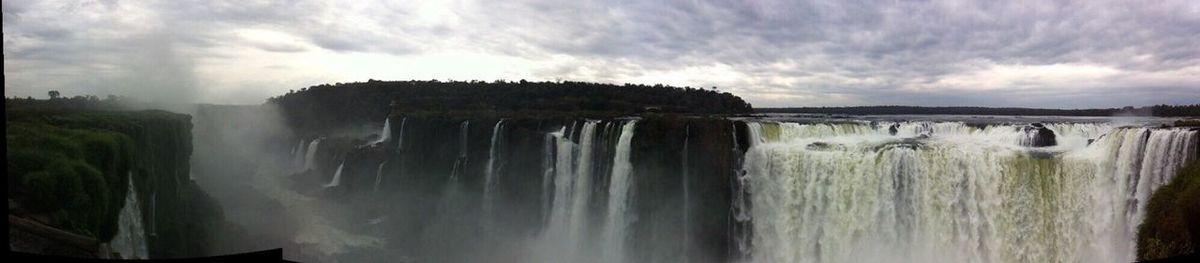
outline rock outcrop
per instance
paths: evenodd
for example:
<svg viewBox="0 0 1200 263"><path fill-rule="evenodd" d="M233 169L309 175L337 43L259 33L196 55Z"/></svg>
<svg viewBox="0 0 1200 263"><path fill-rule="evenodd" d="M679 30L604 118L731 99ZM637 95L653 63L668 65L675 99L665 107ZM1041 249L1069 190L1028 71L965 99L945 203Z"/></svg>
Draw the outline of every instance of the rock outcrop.
<svg viewBox="0 0 1200 263"><path fill-rule="evenodd" d="M1020 142L1021 146L1038 147L1045 147L1058 145L1057 144L1056 136L1054 131L1046 127L1040 123L1032 123L1021 128L1021 131L1025 133Z"/></svg>

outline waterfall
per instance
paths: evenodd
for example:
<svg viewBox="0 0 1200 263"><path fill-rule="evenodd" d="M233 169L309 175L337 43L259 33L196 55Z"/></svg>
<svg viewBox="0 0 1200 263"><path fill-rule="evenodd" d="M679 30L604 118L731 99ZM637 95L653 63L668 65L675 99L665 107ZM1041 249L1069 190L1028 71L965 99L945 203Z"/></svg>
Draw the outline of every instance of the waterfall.
<svg viewBox="0 0 1200 263"><path fill-rule="evenodd" d="M379 185L380 185L384 169L384 167L387 162L385 161L380 163L377 169L376 177L374 182L373 191L373 192L377 193L379 189Z"/></svg>
<svg viewBox="0 0 1200 263"><path fill-rule="evenodd" d="M407 121L407 117L402 119L402 120L398 135L396 141L397 141L395 153L398 158L397 159L398 162L393 169L394 170L403 172L403 168L405 163L402 156L404 149L405 130ZM377 177L375 185L375 190L377 193L380 184L382 180L382 169L383 163L380 168L379 173L377 173ZM388 161L384 161L385 164Z"/></svg>
<svg viewBox="0 0 1200 263"><path fill-rule="evenodd" d="M633 216L628 212L630 204L632 180L632 164L630 158L630 153L633 134L637 120L632 120L625 123L621 128L612 165L612 169L608 191L607 213L603 235L604 242L601 248L605 262L628 262L626 249L629 236L631 222Z"/></svg>
<svg viewBox="0 0 1200 263"><path fill-rule="evenodd" d="M542 225L548 225L549 223L554 190L553 186L555 171L556 160L558 145L558 140L565 132L566 127L562 127L558 132L548 133L543 137L543 148L544 146L542 165L543 174L542 183L542 204L541 209L542 213Z"/></svg>
<svg viewBox="0 0 1200 263"><path fill-rule="evenodd" d="M565 221L567 226L568 236L573 240L579 240L585 233L588 219L587 212L592 190L593 149L596 141L596 128L599 122L590 121L584 124L580 139L580 145L578 149L578 160L576 163L574 173L568 175L573 177L574 181L571 189L570 210Z"/></svg>
<svg viewBox="0 0 1200 263"><path fill-rule="evenodd" d="M340 184L340 180L342 175L345 162L343 161L337 168L331 181L323 186L324 188L336 187Z"/></svg>
<svg viewBox="0 0 1200 263"><path fill-rule="evenodd" d="M323 138L318 138L313 140L308 146L307 150L305 151L304 164L303 163L304 170L308 170L313 169L315 163L314 162L319 144L325 138L321 137Z"/></svg>
<svg viewBox="0 0 1200 263"><path fill-rule="evenodd" d="M911 262L1110 262L1134 260L1134 231L1144 215L1145 204L1153 190L1169 181L1179 166L1196 156L1197 130L1114 127L1107 124L1074 123L1052 124L1044 126L1055 133L1057 144L1046 147L1028 147L1021 144L1026 135L1019 125L994 125L976 128L957 122L906 122L873 126L864 124L807 124L762 122L748 123L750 142L743 164L752 191L748 220L752 220L751 262L849 262L872 261ZM890 134L889 127L895 127L895 135Z"/></svg>
<svg viewBox="0 0 1200 263"><path fill-rule="evenodd" d="M385 118L385 122L383 127L381 133L380 137L376 140L369 143L367 144L369 145L373 145L381 143L386 141L390 139L391 135L390 120L390 118Z"/></svg>
<svg viewBox="0 0 1200 263"><path fill-rule="evenodd" d="M467 160L468 154L467 149L468 145L468 135L469 121L465 121L460 124L460 136L459 145L460 149L458 157L455 162L450 176L450 181L456 181L460 178L460 174L464 172Z"/></svg>
<svg viewBox="0 0 1200 263"><path fill-rule="evenodd" d="M297 163L304 154L303 152L304 144L304 140L300 139L296 146L291 149L291 153L290 154L291 156Z"/></svg>
<svg viewBox="0 0 1200 263"><path fill-rule="evenodd" d="M404 148L404 143L405 131L407 119L407 117L406 117L402 119L399 134L398 134L396 150L397 154L401 153Z"/></svg>
<svg viewBox="0 0 1200 263"><path fill-rule="evenodd" d="M497 160L502 149L500 147L503 140L501 132L505 121L502 119L498 121L493 129L489 152L489 159L487 163L485 174L484 190L482 203L485 214L490 219L494 216L492 211L495 200L493 196L498 184L496 172L497 174L499 170Z"/></svg>
<svg viewBox="0 0 1200 263"><path fill-rule="evenodd" d="M1146 142L1142 165L1136 191L1137 206L1143 206L1148 202L1154 188L1170 181L1177 171L1191 156L1195 151L1192 147L1197 144L1195 136L1189 136L1195 132L1179 129L1173 130L1161 130L1151 133ZM1138 208L1139 215L1134 218L1141 218L1140 212L1145 212Z"/></svg>
<svg viewBox="0 0 1200 263"><path fill-rule="evenodd" d="M305 148L305 144L303 139L300 139L298 143L292 152L293 164L296 167L304 167L305 163L305 158L307 154L307 148Z"/></svg>
<svg viewBox="0 0 1200 263"><path fill-rule="evenodd" d="M729 221L729 235L730 239L728 252L732 261L738 262L748 260L750 253L751 232L749 231L750 217L749 191L747 171L743 169L744 158L738 138L737 126L736 123L731 123L732 152L734 156L738 156L734 161L734 168L733 175L730 179L732 188Z"/></svg>
<svg viewBox="0 0 1200 263"><path fill-rule="evenodd" d="M593 148L596 137L595 130L599 121L588 120L582 125L578 144L570 140L570 136L563 134L571 129L553 133L556 144L554 170L554 184L552 204L548 221L542 234L543 244L547 246L544 250L567 255L577 256L586 249L585 239L587 235L587 211L591 190L591 179ZM553 258L544 261L555 261Z"/></svg>
<svg viewBox="0 0 1200 263"><path fill-rule="evenodd" d="M124 207L120 210L118 234L111 240L111 246L115 251L120 253L123 258L128 259L146 259L148 256L147 244L143 226L141 209L139 205L137 193L132 176L131 171L128 177L128 188L126 195Z"/></svg>

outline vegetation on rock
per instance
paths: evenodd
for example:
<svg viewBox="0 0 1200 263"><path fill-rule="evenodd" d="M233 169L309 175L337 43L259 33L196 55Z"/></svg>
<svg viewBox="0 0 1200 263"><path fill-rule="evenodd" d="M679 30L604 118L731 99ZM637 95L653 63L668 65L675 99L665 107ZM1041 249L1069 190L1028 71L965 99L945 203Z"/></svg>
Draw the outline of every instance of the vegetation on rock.
<svg viewBox="0 0 1200 263"><path fill-rule="evenodd" d="M135 111L87 110L73 107L62 108L16 107L7 104L6 132L8 167L9 199L17 202L22 212L48 216L54 226L105 242L110 240L117 234L120 211L123 207L129 179L133 180L142 208L151 258L201 256L206 254L211 226L218 223L221 216L219 207L189 179L191 151L191 116L155 110ZM56 102L29 100L26 105L49 105Z"/></svg>
<svg viewBox="0 0 1200 263"><path fill-rule="evenodd" d="M269 99L268 103L280 106L291 125L301 129L319 129L323 127L344 127L348 124L379 121L393 112L415 113L432 112L441 115L456 116L503 112L509 115L526 115L544 112L567 112L583 114L629 115L645 112L684 113L751 113L751 105L734 95L712 89L683 88L659 85L650 86L629 84L621 85L581 82L516 82L498 81L492 82L470 81L379 81L371 80L366 82L327 84L315 86Z"/></svg>
<svg viewBox="0 0 1200 263"><path fill-rule="evenodd" d="M133 142L128 136L107 130L62 128L42 123L26 122L8 122L6 141L8 145L6 156L8 160L7 172L9 187L9 198L19 201L24 209L33 213L52 215L53 223L69 231L103 240L109 240L116 234L118 214L123 206L131 166Z"/></svg>
<svg viewBox="0 0 1200 263"><path fill-rule="evenodd" d="M1137 244L1137 260L1150 260L1196 253L1200 245L1200 161L1193 161L1181 169L1171 182L1158 188L1151 197L1144 220L1138 229Z"/></svg>

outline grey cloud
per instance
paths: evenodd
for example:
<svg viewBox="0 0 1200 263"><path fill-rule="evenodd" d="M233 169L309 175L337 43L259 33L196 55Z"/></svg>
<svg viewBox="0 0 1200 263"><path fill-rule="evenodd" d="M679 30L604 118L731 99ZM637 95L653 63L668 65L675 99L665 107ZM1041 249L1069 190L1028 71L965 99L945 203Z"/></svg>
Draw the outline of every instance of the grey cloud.
<svg viewBox="0 0 1200 263"><path fill-rule="evenodd" d="M326 49L337 51L363 51L367 50L367 45L359 40L346 37L333 36L329 35L318 34L312 38L314 44Z"/></svg>
<svg viewBox="0 0 1200 263"><path fill-rule="evenodd" d="M304 46L291 44L281 43L261 43L257 46L266 51L276 52L291 53L307 51L308 50Z"/></svg>
<svg viewBox="0 0 1200 263"><path fill-rule="evenodd" d="M995 65L1081 64L1112 68L1131 78L1200 67L1200 2L1185 0L1149 1L890 1L788 0L740 1L711 0L689 1L454 1L437 7L445 14L418 9L418 1L369 4L304 1L159 1L134 3L152 11L164 26L179 32L171 38L176 51L196 57L215 57L230 46L246 46L272 52L298 53L312 51L310 47L339 52L401 55L448 51L465 51L516 57L538 62L566 56L570 61L533 70L536 75L549 79L563 77L621 83L649 73L726 64L745 79L682 84L696 86L721 85L741 96L762 99L754 104L805 105L832 101L869 104L976 104L1033 106L1059 98L1069 98L1084 105L1111 106L1131 102L1200 102L1188 93L1200 93L1197 80L1136 83L1130 80L1111 85L1071 87L1050 86L1035 79L1013 81L1013 87L971 92L964 89L909 91L904 87L931 85L945 78L968 75ZM130 26L122 23L86 25L35 20L47 13L113 9L118 6L93 7L50 2L4 1L6 72L39 70L59 65L93 64L137 50L142 44L124 40L102 38ZM280 42L263 43L232 38L232 31L247 28L277 31L296 37L302 43ZM12 70L8 60L23 61Z"/></svg>

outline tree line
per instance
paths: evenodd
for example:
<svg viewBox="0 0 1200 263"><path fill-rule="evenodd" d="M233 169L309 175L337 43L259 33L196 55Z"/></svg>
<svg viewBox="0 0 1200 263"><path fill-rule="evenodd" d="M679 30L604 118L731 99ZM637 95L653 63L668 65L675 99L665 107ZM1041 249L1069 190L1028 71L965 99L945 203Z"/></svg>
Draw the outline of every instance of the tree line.
<svg viewBox="0 0 1200 263"><path fill-rule="evenodd" d="M656 85L625 84L621 85L572 81L550 82L508 81L444 81L433 80L387 81L369 80L365 82L327 84L313 86L268 99L268 104L279 105L293 126L341 124L368 121L379 121L392 112L427 112L473 114L496 113L528 114L542 112L599 112L620 115L638 114L647 112L713 114L753 112L751 105L740 98L727 92L718 92L715 87L710 89Z"/></svg>

